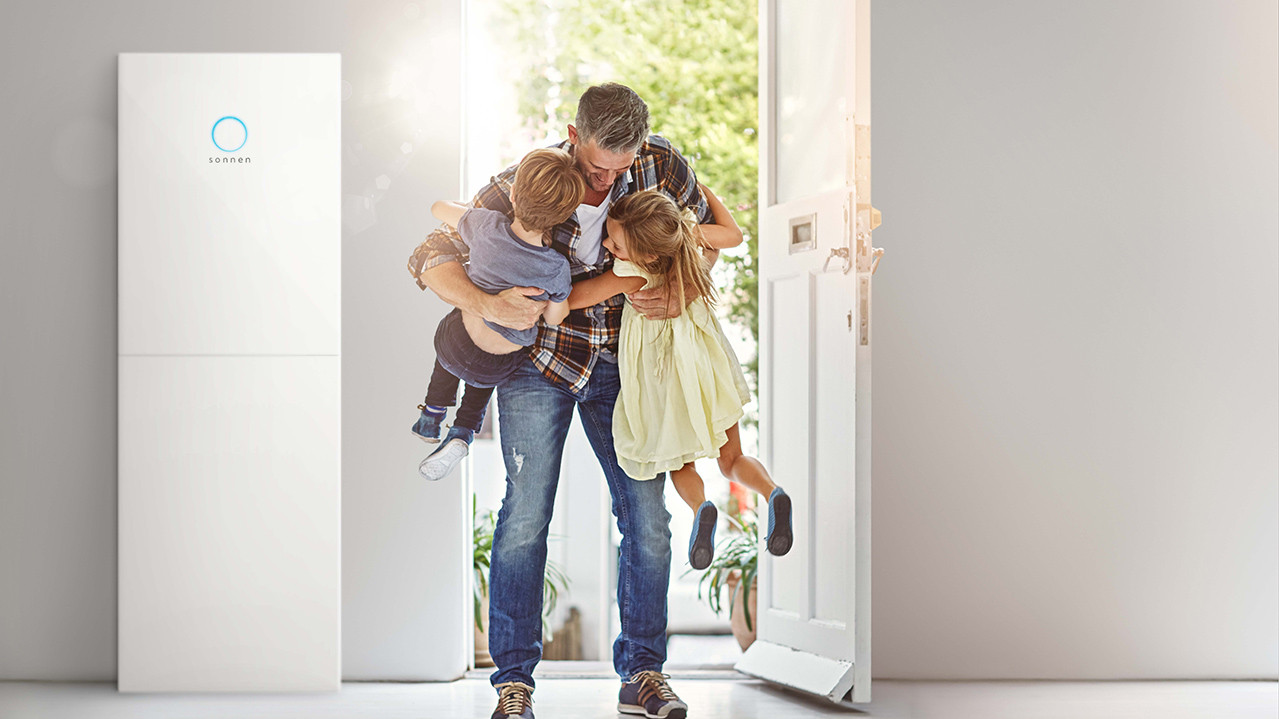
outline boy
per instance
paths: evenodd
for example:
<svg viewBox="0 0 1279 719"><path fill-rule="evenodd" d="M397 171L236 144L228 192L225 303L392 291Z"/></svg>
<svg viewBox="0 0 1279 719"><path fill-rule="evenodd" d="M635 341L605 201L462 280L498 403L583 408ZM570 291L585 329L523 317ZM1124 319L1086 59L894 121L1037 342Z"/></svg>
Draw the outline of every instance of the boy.
<svg viewBox="0 0 1279 719"><path fill-rule="evenodd" d="M529 299L550 300L541 317L547 324L558 325L569 312L567 301L572 286L569 261L549 245L548 231L571 217L583 198L587 187L571 156L561 148L537 149L521 159L511 189L514 220L496 211L441 201L433 204L432 213L442 221L456 228L470 251L469 280L485 291L493 294L512 287L541 289ZM461 404L443 443L419 465L420 475L432 481L444 478L469 451L469 446L480 427L493 389L509 376L537 336L537 327L522 330L501 326L455 308L438 326L434 341L437 358L420 417L411 430L424 441L437 443L446 408L455 405L459 377L467 384Z"/></svg>

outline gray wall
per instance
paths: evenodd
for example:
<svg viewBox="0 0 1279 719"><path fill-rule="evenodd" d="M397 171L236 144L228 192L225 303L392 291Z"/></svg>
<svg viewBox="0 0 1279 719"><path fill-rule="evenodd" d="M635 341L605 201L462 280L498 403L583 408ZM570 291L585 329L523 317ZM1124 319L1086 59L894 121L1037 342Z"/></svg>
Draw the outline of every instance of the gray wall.
<svg viewBox="0 0 1279 719"><path fill-rule="evenodd" d="M427 486L415 474L424 447L407 433L425 388L431 354L429 333L445 306L413 285L403 265L429 226L429 200L460 194L460 113L435 109L457 107L460 90L460 0L348 2L341 0L224 1L129 0L109 3L53 2L7 7L0 28L0 135L6 139L0 201L5 254L0 277L0 548L0 679L114 679L116 671L116 240L115 183L116 61L117 52L342 52L344 81L343 494L343 659L346 678L455 678L464 666L469 606L462 590L464 500L458 482ZM439 617L455 617L456 631L441 631ZM423 521L434 509L450 522Z"/></svg>
<svg viewBox="0 0 1279 719"><path fill-rule="evenodd" d="M876 2L873 7L874 201L885 217L874 244L888 249L875 281L874 434L874 664L876 676L909 678L1274 677L1278 671L1279 447L1277 246L1279 241L1276 3L1271 0L1021 2L1017 0Z"/></svg>
<svg viewBox="0 0 1279 719"><path fill-rule="evenodd" d="M876 279L875 665L882 677L1272 677L1276 674L1277 455L1276 119L1275 5L1269 2L893 3L882 0L874 7L875 202L887 217L875 240L889 251ZM5 254L0 277L0 679L114 679L115 670L115 53L122 51L341 51L350 90L344 109L344 656L347 678L442 678L457 664L451 637L437 653L427 617L451 614L462 599L438 587L456 533L420 519L461 495L413 482L420 448L404 441L430 353L426 334L444 307L406 281L403 259L428 226L426 200L457 194L457 120L431 112L456 100L457 53L446 32L458 15L455 2L221 2L43 3L9 11L0 27L0 136L7 138L0 202Z"/></svg>

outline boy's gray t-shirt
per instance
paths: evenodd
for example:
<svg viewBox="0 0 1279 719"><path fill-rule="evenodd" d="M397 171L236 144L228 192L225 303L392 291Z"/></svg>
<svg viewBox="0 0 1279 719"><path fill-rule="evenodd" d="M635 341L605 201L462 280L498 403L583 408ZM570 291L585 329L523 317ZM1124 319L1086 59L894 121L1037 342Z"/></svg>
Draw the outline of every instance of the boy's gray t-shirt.
<svg viewBox="0 0 1279 719"><path fill-rule="evenodd" d="M457 229L469 250L468 275L473 284L488 293L493 294L516 286L541 288L545 291L531 299L558 302L566 300L572 288L569 261L553 248L528 244L515 235L511 227L511 220L502 212L480 208L473 208L466 211L459 220ZM537 335L537 326L523 331L502 326L486 320L486 324L511 342L524 346L532 345Z"/></svg>

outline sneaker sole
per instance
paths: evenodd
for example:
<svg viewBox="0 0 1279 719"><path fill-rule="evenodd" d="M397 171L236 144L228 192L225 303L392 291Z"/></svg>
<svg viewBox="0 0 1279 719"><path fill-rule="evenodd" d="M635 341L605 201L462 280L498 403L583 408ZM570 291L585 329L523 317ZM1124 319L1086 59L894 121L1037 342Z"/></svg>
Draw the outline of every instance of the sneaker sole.
<svg viewBox="0 0 1279 719"><path fill-rule="evenodd" d="M712 505L702 515L696 531L696 537L690 550L689 561L692 568L696 570L706 569L710 564L713 558L714 547L711 537L717 521L717 510Z"/></svg>
<svg viewBox="0 0 1279 719"><path fill-rule="evenodd" d="M469 454L469 445L460 439L452 439L419 464L419 475L430 481L437 481L448 475L456 466L458 462Z"/></svg>
<svg viewBox="0 0 1279 719"><path fill-rule="evenodd" d="M441 441L438 437L432 438L422 435L416 432L411 430L411 434L416 437L429 444L437 444Z"/></svg>
<svg viewBox="0 0 1279 719"><path fill-rule="evenodd" d="M641 706L618 703L617 708L618 713L646 716L647 719L686 719L687 715L687 709L683 708L676 708L664 716L656 714L650 714Z"/></svg>
<svg viewBox="0 0 1279 719"><path fill-rule="evenodd" d="M786 555L793 544L793 534L791 524L791 501L789 495L780 494L774 502L774 510L775 526L767 541L768 551L775 556Z"/></svg>

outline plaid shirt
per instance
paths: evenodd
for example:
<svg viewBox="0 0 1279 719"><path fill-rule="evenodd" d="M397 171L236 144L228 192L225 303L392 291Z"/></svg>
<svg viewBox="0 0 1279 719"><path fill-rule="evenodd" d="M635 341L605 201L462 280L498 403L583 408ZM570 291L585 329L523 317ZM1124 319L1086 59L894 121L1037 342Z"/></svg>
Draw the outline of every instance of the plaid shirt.
<svg viewBox="0 0 1279 719"><path fill-rule="evenodd" d="M592 307L573 310L559 326L551 326L539 319L537 339L528 351L535 365L550 379L578 394L583 390L602 352L616 357L624 296L618 295ZM636 154L635 162L613 185L609 199L610 203L625 195L649 189L660 189L674 199L679 206L693 208L702 223L712 220L709 208L697 185L696 177L685 159L665 138L651 134ZM408 270L423 290L426 286L419 277L423 271L447 262L468 262L469 250L457 232L445 224L426 237L409 258ZM584 249L578 222L575 215L553 229L551 246L569 260L574 282L598 276L612 267L613 257L601 249L599 264L589 264L578 253ZM504 170L478 192L471 206L499 210L511 217L510 189L518 164ZM554 146L572 152L567 141Z"/></svg>

